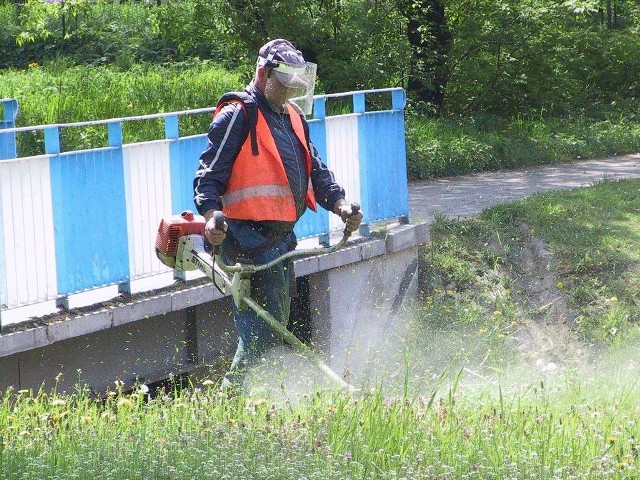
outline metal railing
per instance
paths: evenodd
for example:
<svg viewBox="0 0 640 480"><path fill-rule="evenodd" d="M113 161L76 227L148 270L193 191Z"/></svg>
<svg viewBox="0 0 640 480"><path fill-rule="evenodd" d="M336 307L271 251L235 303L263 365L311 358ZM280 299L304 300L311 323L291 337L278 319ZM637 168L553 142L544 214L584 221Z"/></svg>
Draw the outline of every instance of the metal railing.
<svg viewBox="0 0 640 480"><path fill-rule="evenodd" d="M77 123L16 127L17 102L6 98L3 102L5 119L0 126L0 326L56 311L61 304L69 308L76 303L92 303L92 294L102 291L108 297L123 291L135 292L172 284L174 272L159 262L153 250L158 221L168 214L194 209L192 183L200 155L206 145L206 134L180 137L179 120L187 115L211 113L212 108ZM408 195L404 125L405 92L400 88L351 92L314 97L314 118L309 121L311 139L322 157L346 191L348 199L361 203L364 216L363 234L373 222L408 216ZM67 152L61 150L61 129L102 126L107 128L108 146ZM295 227L298 238L323 237L343 226L339 219L320 208L319 213L307 212ZM164 120L164 138L136 143L123 143L123 123L153 119ZM16 150L16 136L24 132L37 133L44 138L44 155L18 157ZM336 102L341 110L336 114L326 114ZM367 101L384 105L367 109Z"/></svg>

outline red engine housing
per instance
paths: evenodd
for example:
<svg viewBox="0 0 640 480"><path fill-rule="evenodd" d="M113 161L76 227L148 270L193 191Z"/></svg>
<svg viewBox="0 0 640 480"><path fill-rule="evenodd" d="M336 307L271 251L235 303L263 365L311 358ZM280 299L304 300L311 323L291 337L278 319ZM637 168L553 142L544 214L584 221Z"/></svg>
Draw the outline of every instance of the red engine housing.
<svg viewBox="0 0 640 480"><path fill-rule="evenodd" d="M165 265L174 268L175 266L178 244L180 237L193 234L204 235L205 221L204 216L196 215L191 211L187 210L178 215L173 215L167 218L162 219L158 228L155 246L157 256Z"/></svg>

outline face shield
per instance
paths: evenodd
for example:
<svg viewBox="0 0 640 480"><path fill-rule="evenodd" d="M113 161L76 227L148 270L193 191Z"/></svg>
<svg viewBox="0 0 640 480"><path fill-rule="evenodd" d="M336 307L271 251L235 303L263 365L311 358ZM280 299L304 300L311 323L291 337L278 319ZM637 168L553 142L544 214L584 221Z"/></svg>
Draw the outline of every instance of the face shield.
<svg viewBox="0 0 640 480"><path fill-rule="evenodd" d="M278 108L285 108L287 102L295 103L305 115L311 114L313 105L313 99L317 66L313 63L307 62L303 64L289 64L271 59L259 57L258 64L268 69L268 77L265 89L265 95L272 106Z"/></svg>

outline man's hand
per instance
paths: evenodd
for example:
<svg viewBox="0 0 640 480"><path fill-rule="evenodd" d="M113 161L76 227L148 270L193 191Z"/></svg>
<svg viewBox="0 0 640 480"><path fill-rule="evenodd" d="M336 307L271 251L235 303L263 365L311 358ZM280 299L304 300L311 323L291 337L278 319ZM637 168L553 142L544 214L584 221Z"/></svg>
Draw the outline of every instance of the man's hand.
<svg viewBox="0 0 640 480"><path fill-rule="evenodd" d="M352 233L358 230L362 220L363 216L362 212L359 210L354 214L352 210L351 206L346 200L342 199L337 201L334 207L334 213L340 216L345 224L345 229Z"/></svg>
<svg viewBox="0 0 640 480"><path fill-rule="evenodd" d="M206 222L205 227L204 234L207 240L214 246L219 246L222 242L226 236L227 226L226 222L223 222L222 228L216 228L216 221L215 216L216 210L207 210L204 215Z"/></svg>

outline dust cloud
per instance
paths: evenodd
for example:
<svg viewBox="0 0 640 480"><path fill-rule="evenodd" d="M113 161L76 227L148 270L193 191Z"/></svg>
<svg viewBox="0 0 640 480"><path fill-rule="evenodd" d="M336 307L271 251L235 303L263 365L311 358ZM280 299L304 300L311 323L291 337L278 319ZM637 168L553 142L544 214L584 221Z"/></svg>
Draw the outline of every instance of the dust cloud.
<svg viewBox="0 0 640 480"><path fill-rule="evenodd" d="M548 384L567 382L567 378L577 379L587 385L617 388L638 380L640 376L640 345L607 352L587 344L571 347L580 349L581 354L562 357L557 349L550 351L522 347L520 337L505 338L504 350L498 351L471 327L438 327L425 324L414 305L408 304L394 314L377 310L362 311L350 321L351 329L332 333L329 343L321 349L325 363L346 381L363 391L380 387L386 396L430 396L435 390L445 395L455 382L455 388L460 394L499 387L504 391L521 391L541 382ZM271 349L250 373L246 381L247 392L252 396L284 399L292 403L319 390L335 390L340 387L325 375L308 360L285 344Z"/></svg>

